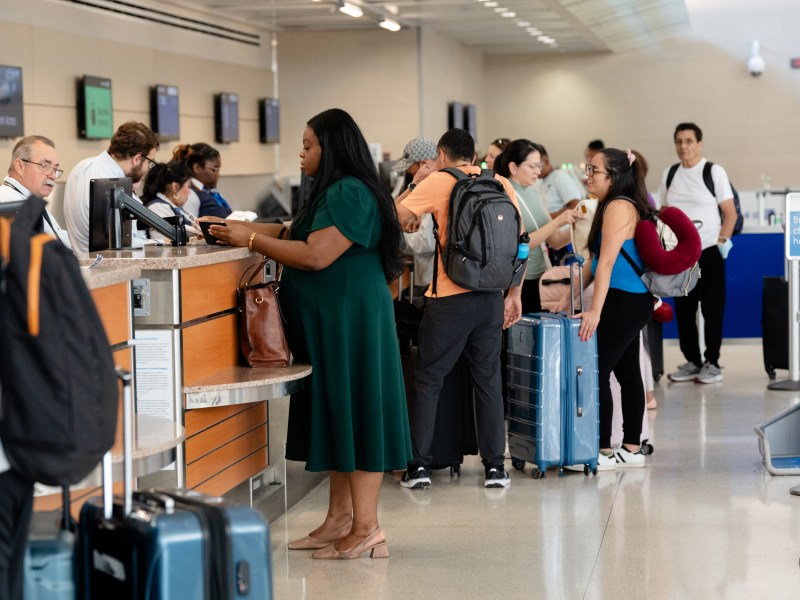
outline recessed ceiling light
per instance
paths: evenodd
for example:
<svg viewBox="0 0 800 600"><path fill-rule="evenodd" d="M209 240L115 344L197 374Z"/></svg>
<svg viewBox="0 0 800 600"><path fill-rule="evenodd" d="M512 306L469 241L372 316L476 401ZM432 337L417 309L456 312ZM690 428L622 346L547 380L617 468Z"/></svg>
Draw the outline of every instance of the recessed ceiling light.
<svg viewBox="0 0 800 600"><path fill-rule="evenodd" d="M485 6L490 8L497 7L499 3L492 1L489 2L485 2L484 5Z"/></svg>
<svg viewBox="0 0 800 600"><path fill-rule="evenodd" d="M345 14L355 18L362 17L363 13L362 9L348 2L341 2L338 6L339 11Z"/></svg>
<svg viewBox="0 0 800 600"><path fill-rule="evenodd" d="M496 7L498 8L494 8L494 11L498 13L508 11L508 8L500 7Z"/></svg>
<svg viewBox="0 0 800 600"><path fill-rule="evenodd" d="M520 27L527 27L531 24L529 22L525 21L518 21L517 24Z"/></svg>
<svg viewBox="0 0 800 600"><path fill-rule="evenodd" d="M399 31L401 28L400 24L393 20L386 18L379 23L379 26L390 31L395 32Z"/></svg>
<svg viewBox="0 0 800 600"><path fill-rule="evenodd" d="M505 12L501 13L501 16L505 18L512 18L516 16L516 13L509 11L507 12Z"/></svg>

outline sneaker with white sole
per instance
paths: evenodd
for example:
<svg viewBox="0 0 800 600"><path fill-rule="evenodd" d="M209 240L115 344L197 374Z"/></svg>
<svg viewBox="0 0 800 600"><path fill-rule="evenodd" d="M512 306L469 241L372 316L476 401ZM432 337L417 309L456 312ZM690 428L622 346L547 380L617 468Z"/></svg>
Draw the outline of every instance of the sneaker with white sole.
<svg viewBox="0 0 800 600"><path fill-rule="evenodd" d="M699 383L709 384L719 382L723 380L723 376L721 372L721 367L707 362L703 366L694 380Z"/></svg>
<svg viewBox="0 0 800 600"><path fill-rule="evenodd" d="M507 471L501 466L487 468L485 471L485 479L484 488L503 488L510 485L510 477Z"/></svg>
<svg viewBox="0 0 800 600"><path fill-rule="evenodd" d="M645 455L642 445L635 452L631 452L623 446L619 448L615 449L613 453L616 460L616 468L641 468L645 466Z"/></svg>
<svg viewBox="0 0 800 600"><path fill-rule="evenodd" d="M686 364L679 365L678 370L668 374L668 377L671 381L678 382L694 381L699 373L701 372L701 368L691 362L684 363Z"/></svg>
<svg viewBox="0 0 800 600"><path fill-rule="evenodd" d="M617 466L617 461L614 455L613 451L608 455L603 453L601 450L598 457L597 467L598 471L610 471L614 470Z"/></svg>
<svg viewBox="0 0 800 600"><path fill-rule="evenodd" d="M429 487L431 484L430 474L431 476L431 470L423 466L419 466L417 467L411 467L405 471L400 481L400 486L410 489L423 489Z"/></svg>

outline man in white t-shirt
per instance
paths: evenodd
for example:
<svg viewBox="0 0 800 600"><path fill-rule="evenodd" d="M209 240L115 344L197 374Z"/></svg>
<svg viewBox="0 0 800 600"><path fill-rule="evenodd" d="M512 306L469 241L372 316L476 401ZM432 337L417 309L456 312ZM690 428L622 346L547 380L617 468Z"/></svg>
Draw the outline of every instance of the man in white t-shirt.
<svg viewBox="0 0 800 600"><path fill-rule="evenodd" d="M725 170L719 164L713 164L710 171L715 191L713 195L704 181L703 173L707 161L703 156L702 130L694 123L680 123L674 133L675 148L680 162L669 182L670 168L665 169L659 190L659 199L662 205L676 206L685 212L690 219L702 222L699 232L703 248L699 263L702 275L693 291L687 296L675 299L680 348L687 362L667 376L674 382L693 381L700 383L715 383L723 380L719 364L725 304L725 260L732 245L730 240L737 217L731 185ZM704 319L705 361L701 357L696 319L698 303Z"/></svg>
<svg viewBox="0 0 800 600"><path fill-rule="evenodd" d="M585 192L571 174L566 170L554 168L548 155L545 151L541 153L542 168L540 177L534 188L543 200L552 219L554 219L564 211L575 208L580 201L586 196Z"/></svg>

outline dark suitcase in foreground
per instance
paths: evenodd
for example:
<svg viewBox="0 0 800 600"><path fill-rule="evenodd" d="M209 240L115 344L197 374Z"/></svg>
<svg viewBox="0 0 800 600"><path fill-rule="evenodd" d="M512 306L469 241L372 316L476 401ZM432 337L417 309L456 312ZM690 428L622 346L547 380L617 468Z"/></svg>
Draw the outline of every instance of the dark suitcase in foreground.
<svg viewBox="0 0 800 600"><path fill-rule="evenodd" d="M581 341L578 336L581 321L562 314L536 313L525 316L510 329L508 356L509 407L508 442L513 467L522 470L526 461L535 464L532 475L536 479L544 476L548 468L584 464L584 473L596 473L599 450L599 404L596 335L587 342Z"/></svg>
<svg viewBox="0 0 800 600"><path fill-rule="evenodd" d="M271 598L271 570L268 526L263 517L253 509L228 504L224 500L189 491L150 491L133 493L132 444L132 396L129 383L125 386L123 400L124 496L112 500L110 452L103 460L103 497L92 499L85 503L80 512L78 559L81 566L80 585L85 598L107 600L231 600L241 598Z"/></svg>
<svg viewBox="0 0 800 600"><path fill-rule="evenodd" d="M775 369L789 369L789 330L788 283L783 277L765 276L763 280L762 303L762 342L764 365L766 371L770 379L776 379Z"/></svg>
<svg viewBox="0 0 800 600"><path fill-rule="evenodd" d="M433 459L430 469L450 468L450 473L460 475L460 470L464 455L478 455L478 448L473 389L469 373L465 360L461 357L452 370L446 377L439 398L431 452ZM409 414L413 414L415 408L414 373L416 368L418 347L412 346L407 356L401 357Z"/></svg>

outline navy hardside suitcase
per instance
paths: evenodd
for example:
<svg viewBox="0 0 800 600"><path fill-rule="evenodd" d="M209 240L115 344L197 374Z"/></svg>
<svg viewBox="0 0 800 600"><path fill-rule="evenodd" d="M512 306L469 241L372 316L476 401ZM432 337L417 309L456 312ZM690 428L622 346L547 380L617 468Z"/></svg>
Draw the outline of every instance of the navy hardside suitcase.
<svg viewBox="0 0 800 600"><path fill-rule="evenodd" d="M766 276L763 279L762 302L762 341L764 364L765 369L770 379L776 379L776 369L789 369L789 303L788 299L789 291L787 280L782 277Z"/></svg>
<svg viewBox="0 0 800 600"><path fill-rule="evenodd" d="M271 599L271 559L268 526L263 517L251 508L232 505L221 499L190 491L159 491L133 492L133 439L131 377L125 373L123 395L123 472L124 494L122 498L112 498L111 453L103 458L103 497L89 500L81 507L77 554L80 565L79 588L83 598L106 600L231 600L241 598Z"/></svg>
<svg viewBox="0 0 800 600"><path fill-rule="evenodd" d="M508 338L508 376L509 398L508 441L513 467L524 470L526 461L535 464L532 475L536 479L544 476L548 468L584 464L585 473L596 473L599 450L599 403L596 342L595 336L585 343L578 336L581 321L562 314L534 313L525 316L511 328Z"/></svg>
<svg viewBox="0 0 800 600"><path fill-rule="evenodd" d="M91 499L82 508L80 520L80 541L86 597L94 599L169 600L229 600L241 598L271 598L270 546L267 525L263 517L248 507L229 505L220 498L209 497L195 492L174 492L152 491L134 493L131 514L124 516L121 502L114 502L114 517L109 520L104 517L102 498Z"/></svg>

